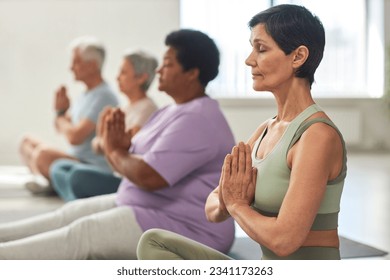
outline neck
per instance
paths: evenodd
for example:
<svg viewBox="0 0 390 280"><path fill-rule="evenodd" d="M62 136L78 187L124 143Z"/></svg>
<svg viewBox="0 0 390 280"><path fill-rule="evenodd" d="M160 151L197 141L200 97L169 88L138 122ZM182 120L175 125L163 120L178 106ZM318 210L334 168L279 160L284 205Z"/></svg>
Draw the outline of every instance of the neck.
<svg viewBox="0 0 390 280"><path fill-rule="evenodd" d="M311 95L310 88L306 80L300 79L296 79L293 83L289 85L287 90L283 89L278 91L273 92L277 104L278 112L277 116L276 121L291 121L299 114L309 106L315 103Z"/></svg>
<svg viewBox="0 0 390 280"><path fill-rule="evenodd" d="M125 94L131 103L133 104L137 102L146 98L146 92L139 88L139 89L131 91L133 92L125 93Z"/></svg>
<svg viewBox="0 0 390 280"><path fill-rule="evenodd" d="M206 96L205 89L200 83L196 83L196 84L189 85L186 89L182 89L179 93L172 96L176 104L182 104L198 98Z"/></svg>
<svg viewBox="0 0 390 280"><path fill-rule="evenodd" d="M102 77L99 72L99 74L95 75L89 77L83 81L85 84L88 90L90 90L96 87L102 83L103 82L103 78Z"/></svg>

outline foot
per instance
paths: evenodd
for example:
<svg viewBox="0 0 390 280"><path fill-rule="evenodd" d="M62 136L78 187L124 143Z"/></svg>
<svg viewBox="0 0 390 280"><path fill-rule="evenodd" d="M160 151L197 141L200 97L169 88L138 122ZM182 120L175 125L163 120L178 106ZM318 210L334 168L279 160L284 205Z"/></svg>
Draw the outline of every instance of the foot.
<svg viewBox="0 0 390 280"><path fill-rule="evenodd" d="M41 178L37 178L35 179L34 179L25 183L25 188L29 190L32 194L37 195L48 196L53 195L56 193L55 192L51 185L46 179L42 180Z"/></svg>

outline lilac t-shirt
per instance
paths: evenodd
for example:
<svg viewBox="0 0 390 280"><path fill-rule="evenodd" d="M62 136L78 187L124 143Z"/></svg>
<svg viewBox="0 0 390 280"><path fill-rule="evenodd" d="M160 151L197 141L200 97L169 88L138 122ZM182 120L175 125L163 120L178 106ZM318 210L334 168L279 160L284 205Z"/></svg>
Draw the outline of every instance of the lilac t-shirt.
<svg viewBox="0 0 390 280"><path fill-rule="evenodd" d="M144 191L125 178L121 182L117 194L117 206L129 205L134 209L137 220L144 231L153 228L161 228L175 232L224 252L228 251L234 239L234 223L232 219L219 223L212 223L207 221L204 208L207 197L218 184L224 158L231 150L235 142L231 131L216 101L208 97L202 97L183 104L170 105L157 111L133 139L129 152L143 156L144 161L154 169L169 183L169 187L154 192Z"/></svg>

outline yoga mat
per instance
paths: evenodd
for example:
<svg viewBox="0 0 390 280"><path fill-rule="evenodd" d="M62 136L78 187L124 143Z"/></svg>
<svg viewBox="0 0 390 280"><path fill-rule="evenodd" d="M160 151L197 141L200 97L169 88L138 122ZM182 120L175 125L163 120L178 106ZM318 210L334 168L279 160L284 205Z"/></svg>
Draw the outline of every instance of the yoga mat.
<svg viewBox="0 0 390 280"><path fill-rule="evenodd" d="M373 257L379 257L387 255L389 253L384 251L362 243L340 236L340 253L342 259L360 258ZM261 258L261 251L260 247L256 242L251 239L247 237L236 238L229 255L233 258L239 260L256 260Z"/></svg>

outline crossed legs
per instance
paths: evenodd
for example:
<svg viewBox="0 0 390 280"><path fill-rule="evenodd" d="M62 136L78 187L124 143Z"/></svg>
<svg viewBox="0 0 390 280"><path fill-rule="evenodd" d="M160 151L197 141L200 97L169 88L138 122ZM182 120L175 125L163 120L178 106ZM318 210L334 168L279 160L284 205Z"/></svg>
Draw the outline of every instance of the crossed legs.
<svg viewBox="0 0 390 280"><path fill-rule="evenodd" d="M34 174L40 174L49 180L49 169L51 164L56 160L61 158L65 158L74 160L78 161L78 159L67 154L61 151L46 145L41 141L31 136L25 136L22 140L20 144L19 151L21 157L23 161Z"/></svg>
<svg viewBox="0 0 390 280"><path fill-rule="evenodd" d="M98 167L92 165L65 159L54 161L50 168L50 176L53 187L60 197L67 201L94 196L113 193L116 192L121 181L121 178L116 176L111 172L105 171Z"/></svg>

